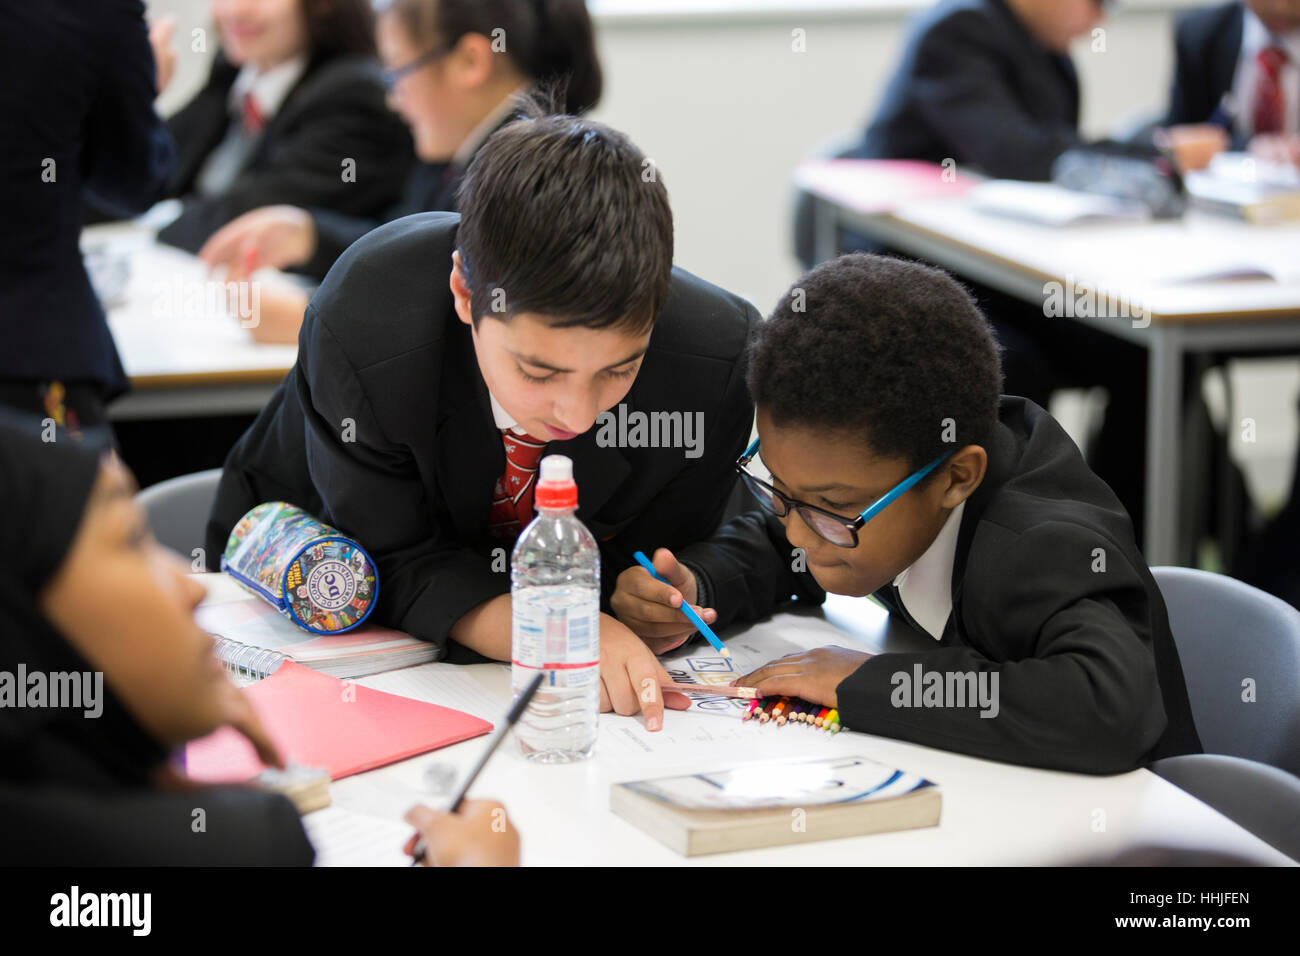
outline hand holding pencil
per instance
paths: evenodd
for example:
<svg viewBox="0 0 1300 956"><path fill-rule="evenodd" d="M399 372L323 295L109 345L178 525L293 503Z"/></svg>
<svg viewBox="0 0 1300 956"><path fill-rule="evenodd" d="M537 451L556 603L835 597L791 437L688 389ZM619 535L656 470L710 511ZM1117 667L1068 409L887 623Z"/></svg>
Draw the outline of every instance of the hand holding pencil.
<svg viewBox="0 0 1300 956"><path fill-rule="evenodd" d="M618 577L615 591L611 598L611 607L616 617L643 640L656 654L661 654L681 644L698 629L688 618L682 608L689 607L707 626L716 621L718 616L716 610L697 605L698 591L694 575L668 548L658 548L650 562L658 578L640 564L625 569Z"/></svg>

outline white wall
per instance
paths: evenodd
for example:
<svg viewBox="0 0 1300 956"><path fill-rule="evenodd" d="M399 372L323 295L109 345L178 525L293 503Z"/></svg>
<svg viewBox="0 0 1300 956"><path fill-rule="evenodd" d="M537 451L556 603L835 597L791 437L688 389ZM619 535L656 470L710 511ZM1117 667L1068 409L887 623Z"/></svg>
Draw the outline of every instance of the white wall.
<svg viewBox="0 0 1300 956"><path fill-rule="evenodd" d="M799 267L790 249L791 171L800 159L832 137L860 130L896 63L908 16L927 4L923 0L592 0L607 88L594 116L626 132L657 164L669 191L675 215L677 264L748 298L765 314L797 276ZM1084 41L1074 51L1083 93L1082 127L1090 135L1104 135L1126 119L1158 113L1164 104L1172 65L1172 22L1175 11L1198 4L1184 0L1132 0L1113 4L1102 53ZM1234 412L1258 421L1258 442L1234 447L1260 499L1275 502L1286 490L1298 423L1295 406L1300 377L1294 361L1238 367L1234 373ZM206 57L189 52L191 30L205 26L207 0L149 0L149 12L178 14L178 76L159 104L167 111L186 100L206 75ZM805 30L805 52L792 52L792 30Z"/></svg>

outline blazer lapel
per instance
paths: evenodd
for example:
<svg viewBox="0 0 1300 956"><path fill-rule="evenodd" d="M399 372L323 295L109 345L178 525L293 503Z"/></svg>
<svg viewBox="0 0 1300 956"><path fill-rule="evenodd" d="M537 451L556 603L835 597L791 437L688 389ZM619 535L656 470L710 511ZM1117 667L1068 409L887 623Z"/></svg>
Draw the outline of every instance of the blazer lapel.
<svg viewBox="0 0 1300 956"><path fill-rule="evenodd" d="M952 583L952 598L953 612L943 635L946 640L958 617L957 613L971 542L975 531L989 502L1013 473L1019 455L1017 439L1010 428L1000 419L1006 404L1005 398L987 446L988 463L984 479L967 500L960 525L954 559Z"/></svg>
<svg viewBox="0 0 1300 956"><path fill-rule="evenodd" d="M1238 3L1234 14L1226 25L1225 29L1217 33L1214 39L1210 61L1207 66L1210 95L1216 98L1206 105L1211 113L1218 108L1222 96L1232 91L1239 58L1240 58L1244 27L1244 7ZM1239 104L1239 108L1243 110L1249 109L1249 104Z"/></svg>
<svg viewBox="0 0 1300 956"><path fill-rule="evenodd" d="M469 332L453 315L443 319L448 331L445 343L435 443L435 473L459 540L477 540L485 536L495 482L505 471L505 453L492 414L486 386L479 371Z"/></svg>

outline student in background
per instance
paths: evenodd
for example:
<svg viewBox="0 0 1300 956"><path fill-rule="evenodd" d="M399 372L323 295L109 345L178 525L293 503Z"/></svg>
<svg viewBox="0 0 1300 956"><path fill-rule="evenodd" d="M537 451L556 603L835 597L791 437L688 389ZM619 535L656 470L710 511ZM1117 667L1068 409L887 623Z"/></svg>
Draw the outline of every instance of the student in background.
<svg viewBox="0 0 1300 956"><path fill-rule="evenodd" d="M112 441L105 404L127 388L127 381L101 307L87 275L79 246L83 206L89 196L122 217L141 213L160 197L176 159L170 135L154 110L155 71L140 0L107 0L91 3L0 1L5 27L0 38L0 137L6 143L0 165L0 204L6 217L0 242L0 404L68 428L105 447Z"/></svg>
<svg viewBox="0 0 1300 956"><path fill-rule="evenodd" d="M306 311L296 365L228 459L208 529L208 560L216 561L234 524L253 506L268 499L290 501L359 540L375 558L381 583L376 620L433 643L451 660L511 659L510 547L532 516L532 484L543 453L570 456L579 493L578 515L600 543L604 609L618 571L633 563L632 552L658 541L675 543L685 557L718 526L735 480L731 465L747 439L753 414L743 383L745 345L757 316L752 305L672 266L672 217L662 177L644 177L645 156L620 133L582 117L541 115L518 120L493 135L476 154L460 190L461 214L424 213L381 226L351 246L331 270ZM606 613L601 618L602 709L645 714L647 729L660 730L664 705L686 707L683 695L643 694L667 675L653 654L672 642L644 642ZM649 415L678 427L648 435Z"/></svg>
<svg viewBox="0 0 1300 956"><path fill-rule="evenodd" d="M350 215L331 209L280 205L258 208L235 219L216 232L198 253L210 266L224 268L227 281L243 279L254 268L293 269L320 280L345 248L381 223L422 211L454 211L456 191L473 154L493 132L516 115L512 98L540 81L561 80L566 86L565 112L580 114L595 106L601 91L601 72L595 49L593 27L583 0L548 0L539 4L517 0L394 0L379 14L376 37L389 88L389 104L411 130L419 162L409 172L401 200L373 217ZM260 341L296 342L309 293L296 288L291 300L276 301L251 334ZM503 31L509 42L500 49L496 31Z"/></svg>
<svg viewBox="0 0 1300 956"><path fill-rule="evenodd" d="M836 646L782 657L737 681L767 694L795 695L839 710L845 727L996 760L1079 772L1119 774L1158 757L1200 751L1181 667L1160 593L1136 546L1130 521L1112 491L1089 470L1071 439L1043 409L1022 398L1001 396L997 345L972 298L943 272L903 260L854 253L825 263L801 278L756 333L747 378L757 408L758 450L771 481L754 475L758 461L742 458L747 484L765 510L734 518L711 542L728 557L705 568L683 568L668 548L656 551L656 566L681 582L675 589L657 582L638 566L621 574L612 606L629 628L662 639L682 630L674 600L695 600L702 587L719 623L763 614L793 593L819 601L825 591L876 598L936 642L932 651L871 655ZM945 687L964 674L993 688L989 706L960 705L948 697L919 708L910 692L899 703L899 675L918 680L918 671L937 673ZM918 474L920 479L864 523L861 512Z"/></svg>
<svg viewBox="0 0 1300 956"><path fill-rule="evenodd" d="M1087 145L1078 128L1080 93L1076 71L1069 55L1070 43L1089 35L1105 18L1103 0L940 0L915 21L899 65L861 141L844 155L867 159L947 160L995 178L1048 180L1055 160L1066 150ZM1003 347L1007 390L1047 406L1055 390L1103 386L1109 399L1103 424L1087 454L1094 468L1114 489L1141 531L1145 511L1142 451L1145 446L1147 357L1144 348L1074 322L1045 319L1041 309L989 287L973 289ZM1179 166L1196 169L1227 144L1222 129L1209 125L1163 131ZM805 265L812 265L811 221L805 196L797 213L796 243ZM840 248L880 250L859 236L843 233Z"/></svg>
<svg viewBox="0 0 1300 956"><path fill-rule="evenodd" d="M316 205L355 215L373 215L396 200L412 159L409 135L384 106L384 89L374 57L373 20L368 0L210 0L220 46L206 86L168 122L178 146L179 162L168 193L184 200L182 215L159 234L163 241L195 252L220 226L248 210L273 203Z"/></svg>
<svg viewBox="0 0 1300 956"><path fill-rule="evenodd" d="M0 706L0 847L10 865L308 865L315 854L288 799L242 786L199 786L174 770L168 758L187 742L228 724L244 734L267 764L283 765L250 706L214 657L212 639L195 622L193 612L205 592L185 563L155 542L134 496L135 483L116 457L100 456L60 431L54 442L41 441L18 429L9 413L0 416L0 673L44 675L48 692L73 685L53 675L73 675L80 694L75 702L46 698L43 706ZM499 804L470 800L457 816L414 806L408 816L431 846L430 864L466 865L518 863L519 838L511 825L501 830ZM195 830L195 807L204 809L204 828ZM31 679L18 685L18 693L28 694Z"/></svg>
<svg viewBox="0 0 1300 956"><path fill-rule="evenodd" d="M1104 20L1104 0L942 0L920 18L912 32L900 63L854 157L928 160L938 163L951 157L957 164L996 178L1048 180L1056 158L1067 149L1085 143L1078 129L1080 95L1077 73L1068 53L1071 43L1090 34ZM1179 130L1172 144L1181 167L1198 168L1223 145L1221 132L1213 128Z"/></svg>
<svg viewBox="0 0 1300 956"><path fill-rule="evenodd" d="M1211 123L1222 125L1231 135L1234 145L1267 158L1300 164L1300 0L1238 0L1185 13L1178 21L1175 38L1176 63L1166 124Z"/></svg>

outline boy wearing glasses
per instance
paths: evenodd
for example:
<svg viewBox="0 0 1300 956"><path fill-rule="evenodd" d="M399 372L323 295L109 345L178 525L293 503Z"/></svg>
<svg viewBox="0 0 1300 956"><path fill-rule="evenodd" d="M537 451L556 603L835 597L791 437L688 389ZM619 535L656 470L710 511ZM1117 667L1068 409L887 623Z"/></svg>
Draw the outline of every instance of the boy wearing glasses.
<svg viewBox="0 0 1300 956"><path fill-rule="evenodd" d="M737 464L763 510L737 517L713 539L710 566L684 566L665 548L655 553L655 565L675 586L660 585L638 568L623 573L612 607L635 632L662 638L682 628L671 618L681 597L717 610L717 624L764 615L789 596L820 600L822 591L876 598L936 641L928 652L872 655L835 646L783 657L738 680L768 695L792 695L838 709L845 727L1008 762L1092 773L1119 773L1161 757L1201 750L1163 600L1135 544L1131 522L1111 490L1089 470L1072 440L1044 410L1025 399L1000 395L999 348L969 294L939 270L911 262L860 254L829 261L801 278L760 328L751 346L747 382L756 404L759 437ZM998 674L996 707L980 707L926 692L921 705L903 685L921 675L927 688L948 688L986 672Z"/></svg>

